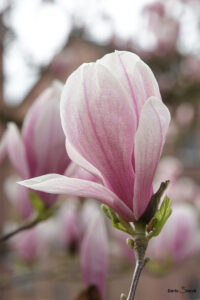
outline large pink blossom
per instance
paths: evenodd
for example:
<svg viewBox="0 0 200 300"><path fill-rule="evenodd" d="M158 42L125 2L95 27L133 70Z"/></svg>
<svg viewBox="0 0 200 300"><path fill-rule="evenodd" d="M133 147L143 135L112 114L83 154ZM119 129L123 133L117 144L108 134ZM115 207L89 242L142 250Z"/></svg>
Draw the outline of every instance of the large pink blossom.
<svg viewBox="0 0 200 300"><path fill-rule="evenodd" d="M110 206L124 219L130 221L138 220L145 210L153 193L152 183L165 140L170 118L169 111L162 102L157 82L150 68L135 54L123 51L117 51L107 55L95 63L83 64L69 77L64 87L61 99L61 115L62 125L66 138L66 147L69 156L75 163L99 178L99 183L89 180L71 178L56 174L50 174L24 181L22 184L33 189L51 193L69 194L78 196L94 198Z"/></svg>

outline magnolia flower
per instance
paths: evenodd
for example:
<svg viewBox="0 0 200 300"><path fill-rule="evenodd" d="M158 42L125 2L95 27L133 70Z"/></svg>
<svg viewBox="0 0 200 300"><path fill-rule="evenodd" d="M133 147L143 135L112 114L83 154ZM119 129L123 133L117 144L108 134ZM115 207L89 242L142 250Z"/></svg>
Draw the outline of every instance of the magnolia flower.
<svg viewBox="0 0 200 300"><path fill-rule="evenodd" d="M152 72L146 64L135 54L123 51L115 51L117 52L106 55L95 63L88 63L81 66L69 77L64 87L61 99L61 115L62 125L66 138L66 146L69 157L78 165L98 177L99 183L89 180L77 179L55 174L50 174L24 181L21 184L33 189L45 192L53 193L68 194L96 199L106 204L116 211L122 218L128 221L138 220L145 211L153 193L152 183L165 140L170 118L170 113L162 101L156 80Z"/></svg>
<svg viewBox="0 0 200 300"><path fill-rule="evenodd" d="M62 85L56 81L52 86L43 92L30 109L24 121L22 128L22 132L20 133L17 127L14 123L10 123L8 127L6 141L8 154L11 161L22 179L24 179L45 174L49 172L56 172L60 174L63 174L69 162L69 158L66 154L65 145L65 140L60 121L60 115L59 111L60 97ZM55 195L43 193L41 196L47 206L51 205L55 199Z"/></svg>
<svg viewBox="0 0 200 300"><path fill-rule="evenodd" d="M182 261L187 258L191 257L193 255L198 253L200 249L200 234L198 220L198 214L192 206L188 204L178 204L173 206L173 212L171 216L167 222L159 236L154 239L154 238L150 241L149 246L147 250L147 255L149 255L154 259L160 262L163 262L170 257L173 262L177 263Z"/></svg>

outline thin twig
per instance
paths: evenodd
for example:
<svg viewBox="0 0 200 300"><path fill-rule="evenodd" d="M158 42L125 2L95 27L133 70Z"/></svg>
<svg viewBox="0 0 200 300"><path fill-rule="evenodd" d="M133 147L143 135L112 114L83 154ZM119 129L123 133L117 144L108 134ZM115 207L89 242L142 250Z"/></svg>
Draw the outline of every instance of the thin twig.
<svg viewBox="0 0 200 300"><path fill-rule="evenodd" d="M139 279L139 278L144 267L147 262L148 262L149 258L146 258L142 260L137 260L133 276L130 289L127 299L128 300L134 300L135 293L136 289Z"/></svg>
<svg viewBox="0 0 200 300"><path fill-rule="evenodd" d="M36 215L33 219L28 222L27 220L27 222L23 224L19 227L10 232L5 234L0 237L0 243L2 243L8 240L8 239L22 231L29 229L33 227L39 223L41 221L39 217L37 216Z"/></svg>

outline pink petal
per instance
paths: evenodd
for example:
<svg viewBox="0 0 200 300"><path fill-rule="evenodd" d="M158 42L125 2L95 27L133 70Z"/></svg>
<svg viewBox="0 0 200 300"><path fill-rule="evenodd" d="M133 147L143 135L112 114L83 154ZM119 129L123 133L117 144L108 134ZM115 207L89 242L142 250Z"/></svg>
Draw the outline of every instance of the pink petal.
<svg viewBox="0 0 200 300"><path fill-rule="evenodd" d="M54 82L51 87L44 91L30 109L23 126L23 135L26 147L27 155L30 167L31 175L32 177L54 172L63 174L69 162L69 159L66 153L65 144L65 137L62 129L60 115L60 98L63 85L58 82Z"/></svg>
<svg viewBox="0 0 200 300"><path fill-rule="evenodd" d="M101 183L98 177L82 168L75 164L76 163L71 162L66 170L64 174L66 176L76 178L83 179L95 182Z"/></svg>
<svg viewBox="0 0 200 300"><path fill-rule="evenodd" d="M66 143L68 154L74 162L103 179L104 184L108 187L132 209L134 173L131 161L132 159L134 134L136 126L136 121L131 99L123 90L120 86L120 82L118 82L109 70L100 64L90 63L92 64L85 64L75 71L68 79L62 95L61 106L61 113L62 123L66 136Z"/></svg>
<svg viewBox="0 0 200 300"><path fill-rule="evenodd" d="M7 146L8 154L9 158L21 177L24 178L28 178L29 176L29 171L26 154L22 138L19 131L17 127L14 123L9 123L7 131Z"/></svg>
<svg viewBox="0 0 200 300"><path fill-rule="evenodd" d="M146 102L143 107L140 118L139 126L135 138L135 183L134 190L133 209L136 220L143 214L149 202L152 195L152 183L159 161L163 146L165 142L166 135L170 120L170 115L168 110L166 106L158 99L151 97Z"/></svg>
<svg viewBox="0 0 200 300"><path fill-rule="evenodd" d="M137 125L139 122L139 117L144 103L149 97L154 96L161 98L158 85L154 75L149 67L136 55L130 52L126 51L114 51L116 52L105 55L102 59L98 60L98 63L100 63L107 67L119 81L127 93L130 94L132 99L137 118Z"/></svg>
<svg viewBox="0 0 200 300"><path fill-rule="evenodd" d="M41 191L49 193L73 195L76 196L93 198L101 202L106 204L116 211L120 216L126 220L133 221L133 214L131 210L111 191L105 187L97 183L96 183L81 179L71 178L64 176L56 174L49 174L19 182L22 185L32 189Z"/></svg>
<svg viewBox="0 0 200 300"><path fill-rule="evenodd" d="M81 252L81 262L83 277L85 284L90 285L95 285L99 290L103 299L104 298L105 280L107 271L108 261L108 241L107 234L103 217L99 212L92 216L92 220L88 223L88 229L85 235L82 243Z"/></svg>

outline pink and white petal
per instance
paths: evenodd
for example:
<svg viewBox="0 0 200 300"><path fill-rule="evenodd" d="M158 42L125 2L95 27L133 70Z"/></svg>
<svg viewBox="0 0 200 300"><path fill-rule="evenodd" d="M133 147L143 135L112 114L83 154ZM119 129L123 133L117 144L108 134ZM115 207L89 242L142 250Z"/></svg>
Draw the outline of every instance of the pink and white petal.
<svg viewBox="0 0 200 300"><path fill-rule="evenodd" d="M146 102L143 107L140 118L139 126L135 138L135 183L134 190L133 209L135 218L139 219L144 212L149 202L152 195L152 184L154 177L159 161L163 146L165 142L167 132L170 120L170 114L166 106L158 99L154 97L150 97Z"/></svg>
<svg viewBox="0 0 200 300"><path fill-rule="evenodd" d="M85 64L74 72L67 81L62 95L61 106L61 113L62 123L66 136L67 151L72 160L88 171L97 170L96 175L101 174L104 180L104 184L112 190L116 194L132 209L134 173L131 161L132 159L134 135L136 126L136 121L131 100L123 90L117 80L107 68L100 64L91 63Z"/></svg>
<svg viewBox="0 0 200 300"><path fill-rule="evenodd" d="M113 53L105 55L102 59L98 60L97 62L106 66L116 77L128 94L130 94L133 102L134 109L136 113L137 119L137 126L139 122L139 118L143 104L149 97L154 96L161 98L158 85L154 75L151 70L136 54L126 51L116 51Z"/></svg>
<svg viewBox="0 0 200 300"><path fill-rule="evenodd" d="M101 183L98 177L93 174L92 173L87 171L79 166L72 162L71 162L65 172L64 175L69 177L83 179L95 182L97 182Z"/></svg>
<svg viewBox="0 0 200 300"><path fill-rule="evenodd" d="M1 136L0 145L0 163L2 162L5 157L7 153L7 132L6 130L3 134L2 138Z"/></svg>
<svg viewBox="0 0 200 300"><path fill-rule="evenodd" d="M29 176L29 169L27 161L26 153L23 140L17 127L14 123L9 123L7 131L7 149L9 158L12 164L22 178L28 178Z"/></svg>
<svg viewBox="0 0 200 300"><path fill-rule="evenodd" d="M81 179L71 178L62 175L56 174L49 174L19 182L22 185L32 189L44 192L55 194L63 194L72 195L76 196L83 197L93 198L109 206L119 214L123 218L128 221L133 221L133 213L112 191L105 187L97 183L96 183Z"/></svg>
<svg viewBox="0 0 200 300"><path fill-rule="evenodd" d="M72 162L76 162L77 166L79 166L83 168L88 171L88 172L92 174L100 180L98 181L104 182L104 179L100 171L96 168L80 154L71 143L67 137L66 139L66 145L67 153L69 157L72 161ZM65 174L66 176L70 176L71 178L71 175Z"/></svg>
<svg viewBox="0 0 200 300"><path fill-rule="evenodd" d="M104 299L105 286L106 276L108 265L108 240L104 218L99 210L96 214L92 215L88 225L88 229L83 239L81 250L81 264L84 283L88 285L95 285L98 289L101 295L101 299Z"/></svg>
<svg viewBox="0 0 200 300"><path fill-rule="evenodd" d="M62 174L69 163L69 159L66 152L65 147L65 137L62 129L60 115L60 98L63 85L58 82L54 82L51 87L44 91L32 107L29 112L29 118L26 119L23 130L24 139L27 147L27 153L31 166L31 176L36 176L45 174L51 172L56 172Z"/></svg>

